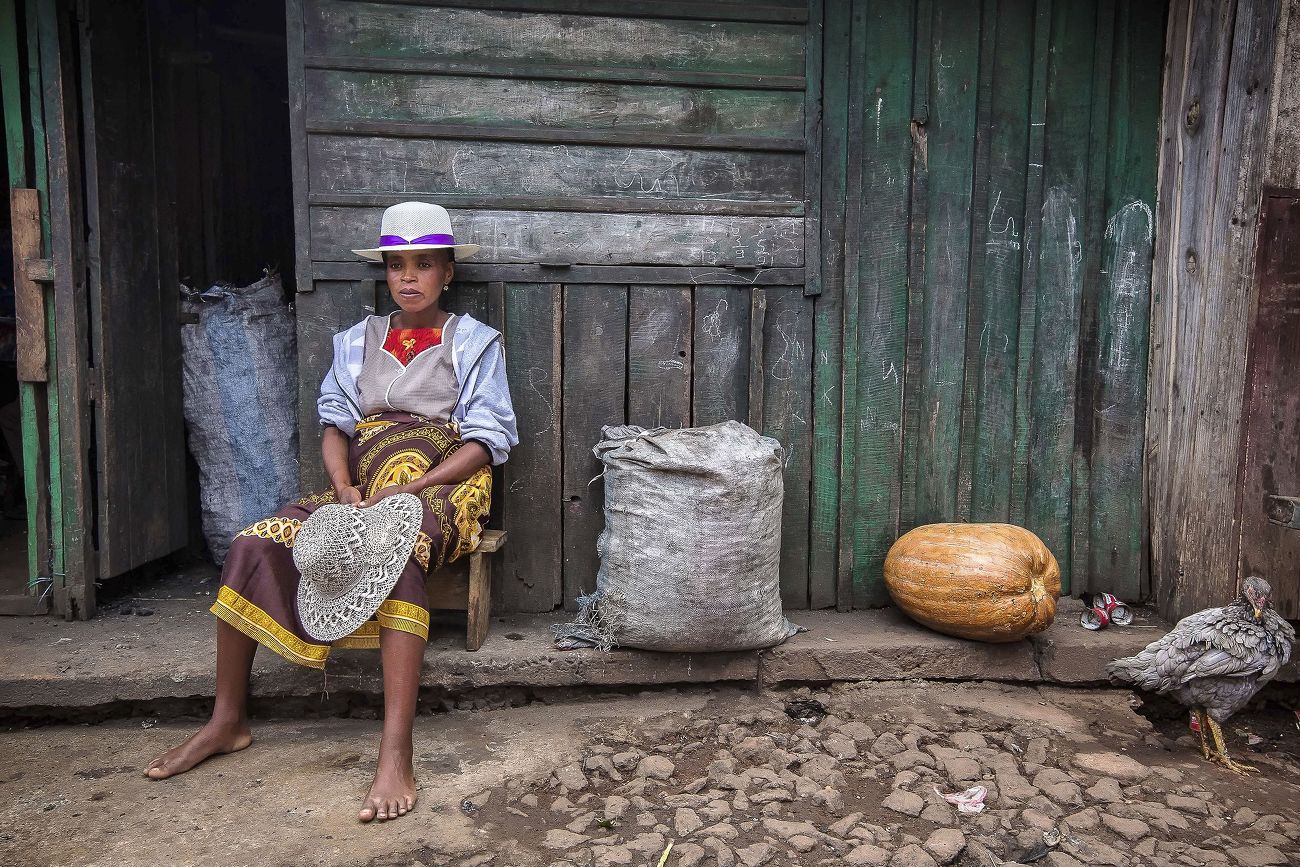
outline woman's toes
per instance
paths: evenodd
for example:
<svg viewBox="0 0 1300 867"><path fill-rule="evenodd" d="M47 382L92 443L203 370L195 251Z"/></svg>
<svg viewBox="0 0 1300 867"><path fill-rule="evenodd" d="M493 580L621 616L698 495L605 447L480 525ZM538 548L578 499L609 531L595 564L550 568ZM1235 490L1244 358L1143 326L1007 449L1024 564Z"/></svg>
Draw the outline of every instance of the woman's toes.
<svg viewBox="0 0 1300 867"><path fill-rule="evenodd" d="M367 801L363 806L359 813L359 819L363 822L369 822L377 818L378 810L373 801Z"/></svg>

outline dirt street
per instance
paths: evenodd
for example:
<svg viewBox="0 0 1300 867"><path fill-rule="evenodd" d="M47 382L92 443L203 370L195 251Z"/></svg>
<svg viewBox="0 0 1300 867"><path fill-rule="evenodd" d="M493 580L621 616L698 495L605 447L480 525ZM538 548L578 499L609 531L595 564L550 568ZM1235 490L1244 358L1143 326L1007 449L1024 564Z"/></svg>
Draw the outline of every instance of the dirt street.
<svg viewBox="0 0 1300 867"><path fill-rule="evenodd" d="M254 746L168 782L149 782L138 772L148 759L189 732L194 721L125 720L90 726L51 726L6 731L0 741L0 865L393 865L475 865L481 867L656 865L672 842L664 867L761 867L765 865L1053 865L1219 865L1260 867L1300 863L1300 734L1286 718L1240 718L1229 722L1234 754L1263 772L1247 781L1202 760L1175 720L1157 730L1130 709L1125 692L914 682L768 692L708 689L419 717L415 729L420 802L412 816L383 825L361 826L354 817L374 766L379 723L371 720L256 721ZM962 814L938 796L977 785L988 791L983 813ZM1244 731L1266 733L1261 752L1247 750Z"/></svg>

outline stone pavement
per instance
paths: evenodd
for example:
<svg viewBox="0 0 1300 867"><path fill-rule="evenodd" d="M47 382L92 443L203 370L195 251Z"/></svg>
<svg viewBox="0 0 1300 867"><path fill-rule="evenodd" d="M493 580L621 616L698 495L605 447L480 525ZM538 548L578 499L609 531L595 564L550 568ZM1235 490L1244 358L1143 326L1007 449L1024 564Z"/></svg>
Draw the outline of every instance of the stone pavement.
<svg viewBox="0 0 1300 867"><path fill-rule="evenodd" d="M896 610L791 612L791 620L810 629L775 649L741 653L671 654L619 649L609 653L555 650L550 641L550 628L567 614L494 616L488 640L477 653L463 650L464 615L435 620L421 680L428 700L518 704L532 692L561 689L628 690L678 684L742 683L767 685L908 680L984 680L1015 683L1102 684L1107 661L1136 652L1169 627L1141 610L1135 626L1090 632L1079 626L1080 602L1064 598L1055 624L1043 633L1013 644L993 645L946 637L913 623ZM172 598L128 598L89 622L66 622L53 618L0 618L0 716L18 709L56 719L78 709L98 709L100 716L122 715L132 704L210 698L214 690L215 619L205 610L211 599L200 590ZM255 661L253 692L259 698L308 698L327 693L376 698L383 692L376 651L336 651L324 673L294 665L263 649ZM1296 681L1296 660L1279 679Z"/></svg>
<svg viewBox="0 0 1300 867"><path fill-rule="evenodd" d="M1287 714L1237 716L1226 726L1233 755L1263 772L1246 780L1201 759L1179 718L1157 728L1130 710L1124 691L1037 685L908 681L771 689L701 686L487 711L455 711L416 718L414 757L421 798L411 815L384 825L361 826L355 816L374 767L380 723L373 719L255 720L253 746L164 783L143 779L139 768L192 730L197 721L117 720L102 724L10 728L0 739L0 864L14 867L159 865L293 867L834 867L853 865L992 867L1030 863L1052 867L1268 867L1295 863L1300 846L1300 738ZM985 787L984 812L960 814L936 793ZM1248 749L1245 728L1267 734L1267 753Z"/></svg>

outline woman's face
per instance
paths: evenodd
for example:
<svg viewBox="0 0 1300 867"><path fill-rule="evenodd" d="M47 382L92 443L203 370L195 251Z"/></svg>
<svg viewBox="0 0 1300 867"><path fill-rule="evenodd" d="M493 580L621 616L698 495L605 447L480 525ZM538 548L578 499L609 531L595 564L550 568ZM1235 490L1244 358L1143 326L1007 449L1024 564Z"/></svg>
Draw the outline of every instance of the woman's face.
<svg viewBox="0 0 1300 867"><path fill-rule="evenodd" d="M394 302L406 313L416 314L436 307L443 290L453 277L454 267L449 250L424 250L420 251L394 251L385 253L385 267L388 285Z"/></svg>

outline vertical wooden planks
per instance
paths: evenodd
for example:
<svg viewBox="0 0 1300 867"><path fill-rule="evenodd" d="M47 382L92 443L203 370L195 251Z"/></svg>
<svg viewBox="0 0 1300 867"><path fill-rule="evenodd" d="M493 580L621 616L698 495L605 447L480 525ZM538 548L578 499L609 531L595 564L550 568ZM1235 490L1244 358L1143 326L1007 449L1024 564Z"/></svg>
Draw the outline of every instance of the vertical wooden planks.
<svg viewBox="0 0 1300 867"><path fill-rule="evenodd" d="M1182 40L1171 39L1169 84L1163 106L1160 196L1162 224L1156 238L1148 447L1153 569L1161 608L1166 615L1180 615L1221 601L1233 592L1238 564L1239 529L1237 510L1245 355L1238 350L1246 344L1254 296L1253 248L1263 172L1279 3L1274 0L1208 0L1191 7L1176 3L1171 31L1183 34Z"/></svg>
<svg viewBox="0 0 1300 867"><path fill-rule="evenodd" d="M575 608L577 595L594 592L599 561L596 545L603 523L603 483L599 478L602 467L591 451L601 437L601 427L625 423L628 295L626 285L572 284L564 286L563 313L563 393L580 398L563 401L562 413L563 491L563 601L566 608Z"/></svg>
<svg viewBox="0 0 1300 867"><path fill-rule="evenodd" d="M628 312L628 370L627 423L648 428L660 427L677 428L690 427L693 329L692 295L690 287L643 285L629 287Z"/></svg>
<svg viewBox="0 0 1300 867"><path fill-rule="evenodd" d="M852 11L836 25L839 41L847 41L847 50L840 51L844 66L834 74L847 80L847 109L833 113L837 140L835 151L840 154L837 182L845 202L833 210L844 223L835 230L842 239L842 248L833 250L839 267L834 279L838 292L820 303L818 307L837 307L841 320L839 396L840 400L840 456L839 467L841 504L853 502L856 491L856 426L851 420L858 417L856 382L858 371L857 338L859 323L857 290L862 211L862 181L863 78L857 71L864 48L867 12L864 2L844 4ZM841 509L838 525L839 559L835 572L834 595L839 610L848 610L852 603L852 586L856 570L853 545L855 516L852 508Z"/></svg>
<svg viewBox="0 0 1300 867"><path fill-rule="evenodd" d="M85 225L81 204L80 133L75 67L70 57L74 40L69 23L52 3L36 3L48 162L51 253L55 268L54 305L57 315L50 318L56 333L59 361L50 424L58 426L58 459L51 458L53 486L54 465L58 466L59 529L62 536L62 564L56 547L54 598L56 610L67 619L87 619L95 614L95 581L98 575L91 504L90 417L84 410L89 397L86 379L87 325L84 309L85 298L85 250L80 238L85 234L72 228Z"/></svg>
<svg viewBox="0 0 1300 867"><path fill-rule="evenodd" d="M846 288L846 306L854 299L853 322L846 311L846 333L854 333L855 381L845 389L845 449L852 445L856 454L853 473L845 482L846 531L842 544L852 545L852 604L857 608L887 603L882 572L884 557L897 535L901 488L902 409L908 315L908 271L911 174L913 160L912 121L912 57L895 49L915 41L913 0L894 0L870 5L860 59L862 66L864 125L862 129L860 241L857 252L856 284ZM849 382L849 348L846 344L845 382Z"/></svg>
<svg viewBox="0 0 1300 867"><path fill-rule="evenodd" d="M908 237L908 293L903 394L903 424L899 518L899 533L904 532L924 522L918 514L918 452L923 341L924 281L913 277L924 273L927 235L926 227L930 216L926 207L929 181L928 128L930 120L929 84L933 59L931 46L935 0L917 0L912 85L912 108L909 129L912 140L912 165L910 199L912 205Z"/></svg>
<svg viewBox="0 0 1300 867"><path fill-rule="evenodd" d="M1034 65L1033 47L1034 3L1030 0L999 0L997 15L997 30L991 55L986 61L992 69L988 94L988 127L981 132L988 137L988 183L980 220L976 224L973 258L979 279L972 283L972 306L981 310L974 356L967 359L974 371L973 415L974 427L970 444L971 480L969 519L978 522L1003 522L1010 521L1016 409L1016 367L1019 344L1021 270L1024 251L1027 174L1026 157L1031 134L1030 105Z"/></svg>
<svg viewBox="0 0 1300 867"><path fill-rule="evenodd" d="M1080 578L1071 588L1076 592L1089 588L1090 514L1094 414L1097 410L1098 310L1104 291L1103 236L1107 228L1106 197L1108 186L1110 154L1108 140L1111 117L1111 84L1116 25L1116 0L1098 0L1093 63L1092 103L1085 205L1084 283L1080 301L1075 404L1074 453L1072 472L1072 505L1071 574ZM1109 589L1111 584L1103 582L1104 586L1092 587L1098 590Z"/></svg>
<svg viewBox="0 0 1300 867"><path fill-rule="evenodd" d="M504 484L497 496L510 537L502 556L502 567L497 585L505 609L513 611L539 612L551 610L562 602L562 521L560 493L563 489L561 450L561 354L562 292L560 284L509 284L505 291L505 330L509 340L506 352L507 374L520 437L504 469Z"/></svg>
<svg viewBox="0 0 1300 867"><path fill-rule="evenodd" d="M1024 237L1022 247L1015 383L1015 432L1012 447L1010 506L1010 523L1025 525L1027 518L1029 451L1031 428L1030 404L1032 364L1036 342L1038 265L1041 251L1042 208L1044 189L1049 62L1051 54L1053 0L1043 0L1035 5L1028 141L1026 159L1025 203L1023 214Z"/></svg>
<svg viewBox="0 0 1300 867"><path fill-rule="evenodd" d="M1041 245L1038 263L1032 385L1030 395L1030 426L1025 524L1042 538L1061 565L1063 590L1068 592L1071 556L1072 491L1077 361L1080 307L1085 274L1086 206L1096 9L1083 4L1058 4L1053 7L1052 35L1053 50L1049 64L1044 198L1041 219Z"/></svg>
<svg viewBox="0 0 1300 867"><path fill-rule="evenodd" d="M836 509L844 477L840 422L842 401L841 366L852 359L843 358L844 234L847 174L848 105L852 0L823 0L821 17L822 103L819 128L808 131L820 162L819 187L805 191L808 199L818 201L819 231L815 248L810 241L808 249L819 252L820 295L815 303L814 430L813 506L810 526L814 583L821 588L823 576L830 576L834 592L814 591L811 607L824 607L834 604L846 611L850 604L851 565L837 542L839 521L844 517L842 509Z"/></svg>
<svg viewBox="0 0 1300 867"><path fill-rule="evenodd" d="M790 608L808 608L810 603L810 580L809 567L809 538L808 531L812 458L812 405L813 303L795 287L779 287L766 292L766 313L762 336L763 377L762 433L780 440L785 451L784 491L780 577L783 604ZM834 588L822 587L822 594Z"/></svg>
<svg viewBox="0 0 1300 867"><path fill-rule="evenodd" d="M920 365L916 508L919 522L954 520L956 516L964 358L969 260L976 99L979 56L980 10L976 4L935 4L932 36L935 61L930 67L927 136L928 183L923 282L922 347Z"/></svg>
<svg viewBox="0 0 1300 867"><path fill-rule="evenodd" d="M748 414L748 366L750 291L748 287L724 286L698 286L695 291L692 416L694 426L706 426L731 419L746 421Z"/></svg>
<svg viewBox="0 0 1300 867"><path fill-rule="evenodd" d="M1143 453L1154 220L1155 155L1149 143L1157 137L1158 99L1161 68L1158 57L1141 49L1132 36L1164 25L1163 10L1131 0L1121 0L1116 11L1113 75L1110 81L1110 123L1107 148L1110 155L1097 318L1094 408L1089 420L1091 427L1089 543L1087 573L1091 590L1109 589L1125 598L1142 598L1146 593L1145 522L1143 504Z"/></svg>

